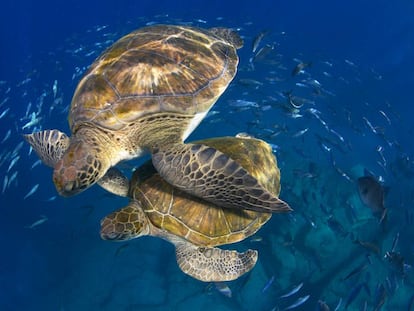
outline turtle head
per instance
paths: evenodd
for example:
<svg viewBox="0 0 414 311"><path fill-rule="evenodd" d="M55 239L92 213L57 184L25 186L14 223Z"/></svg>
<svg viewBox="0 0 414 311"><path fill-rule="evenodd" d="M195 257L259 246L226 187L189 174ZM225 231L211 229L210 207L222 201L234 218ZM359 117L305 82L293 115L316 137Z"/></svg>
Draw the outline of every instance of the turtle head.
<svg viewBox="0 0 414 311"><path fill-rule="evenodd" d="M101 220L101 226L100 235L103 240L110 240L123 241L132 239L149 234L149 224L148 219L141 207L137 201L131 201L130 204L123 208L108 215Z"/></svg>
<svg viewBox="0 0 414 311"><path fill-rule="evenodd" d="M105 157L102 156L101 148L97 147L83 139L73 137L68 148L61 159L56 164L54 168L53 181L59 194L63 196L71 196L81 192L89 187L99 180L110 167L109 159L105 161Z"/></svg>

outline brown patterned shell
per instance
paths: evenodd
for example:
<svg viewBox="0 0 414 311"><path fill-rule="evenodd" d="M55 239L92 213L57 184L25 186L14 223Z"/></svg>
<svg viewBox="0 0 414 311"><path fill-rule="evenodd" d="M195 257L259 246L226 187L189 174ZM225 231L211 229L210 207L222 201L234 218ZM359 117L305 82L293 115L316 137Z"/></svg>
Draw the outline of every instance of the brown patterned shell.
<svg viewBox="0 0 414 311"><path fill-rule="evenodd" d="M86 123L112 130L118 130L146 115L159 112L171 112L193 116L200 112L206 112L224 91L236 73L238 58L236 51L242 44L240 37L229 29L217 28L206 30L194 27L163 25L156 25L139 29L123 37L106 50L91 66L79 83L72 100L69 116L70 127L73 133L81 124Z"/></svg>
<svg viewBox="0 0 414 311"><path fill-rule="evenodd" d="M140 167L133 175L131 182L130 193L131 197L137 200L142 206L152 224L157 227L184 238L197 245L204 246L216 246L240 241L253 234L265 223L270 219L271 214L245 210L238 210L224 209L202 200L191 196L176 189L163 180L155 171L150 163ZM262 140L246 138L225 137L204 140L200 142L215 148L230 156L239 163L255 177L267 190L278 195L280 191L280 172L270 146Z"/></svg>

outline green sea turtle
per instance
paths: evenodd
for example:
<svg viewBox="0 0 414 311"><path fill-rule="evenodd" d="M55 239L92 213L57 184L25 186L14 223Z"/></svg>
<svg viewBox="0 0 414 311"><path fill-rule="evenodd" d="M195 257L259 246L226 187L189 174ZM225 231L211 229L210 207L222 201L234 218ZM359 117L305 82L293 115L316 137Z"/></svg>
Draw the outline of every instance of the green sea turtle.
<svg viewBox="0 0 414 311"><path fill-rule="evenodd" d="M184 141L197 126L230 83L236 73L238 61L236 50L242 46L242 40L233 30L222 28L202 29L193 27L165 25L155 25L139 29L121 38L96 59L79 83L73 97L68 118L72 135L67 146L64 134L56 130L48 130L26 135L26 139L45 163L50 165L57 158L61 159L54 165L53 180L59 195L68 196L81 192L102 178L109 169L121 161L139 157L146 152L151 153L153 165L164 179L179 189L223 207L247 209L262 211L275 211L286 209L285 204L260 185L257 180L231 158L214 148L199 144L185 144ZM68 147L64 152L62 147Z"/></svg>
<svg viewBox="0 0 414 311"><path fill-rule="evenodd" d="M130 183L114 167L99 183L108 190L120 194L127 194L131 199L127 206L106 216L101 222L101 237L106 240L128 240L146 235L159 237L169 241L175 245L177 262L182 271L201 281L226 281L233 280L252 269L257 260L257 251L250 249L242 253L232 250L223 250L215 246L238 242L254 234L265 223L269 220L272 214L268 213L237 209L226 209L190 195L175 188L165 181L161 177L155 170L149 161L134 172ZM269 145L261 140L250 138L223 137L204 140L197 142L214 148L230 156L242 166L253 176L271 193L278 197L280 190L280 174L276 160Z"/></svg>

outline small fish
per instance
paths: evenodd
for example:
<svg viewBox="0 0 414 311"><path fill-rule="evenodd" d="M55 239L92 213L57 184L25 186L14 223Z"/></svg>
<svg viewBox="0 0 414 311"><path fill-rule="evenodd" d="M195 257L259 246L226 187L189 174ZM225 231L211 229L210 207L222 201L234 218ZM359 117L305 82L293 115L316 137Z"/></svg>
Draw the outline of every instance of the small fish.
<svg viewBox="0 0 414 311"><path fill-rule="evenodd" d="M365 117L362 118L370 129L374 134L378 134L379 133L376 127L373 126L369 120Z"/></svg>
<svg viewBox="0 0 414 311"><path fill-rule="evenodd" d="M317 310L320 311L330 311L330 309L328 305L327 305L325 301L319 300L318 299L317 306Z"/></svg>
<svg viewBox="0 0 414 311"><path fill-rule="evenodd" d="M299 87L306 88L309 86L305 84L300 82L298 82L294 84Z"/></svg>
<svg viewBox="0 0 414 311"><path fill-rule="evenodd" d="M251 86L255 88L257 88L263 85L263 83L257 80L246 78L242 79L239 79L237 82L242 85L247 86Z"/></svg>
<svg viewBox="0 0 414 311"><path fill-rule="evenodd" d="M285 93L284 94L288 100L288 102L293 108L298 109L302 108L304 104L304 101L300 102L294 97L290 91Z"/></svg>
<svg viewBox="0 0 414 311"><path fill-rule="evenodd" d="M5 115L9 112L10 108L10 107L6 109L0 114L0 119L1 119L5 116L7 116Z"/></svg>
<svg viewBox="0 0 414 311"><path fill-rule="evenodd" d="M220 293L229 298L233 297L232 296L232 292L228 285L224 282L214 282L215 287Z"/></svg>
<svg viewBox="0 0 414 311"><path fill-rule="evenodd" d="M309 129L310 128L306 128L302 130L301 130L294 134L293 135L292 137L296 138L301 136L305 134Z"/></svg>
<svg viewBox="0 0 414 311"><path fill-rule="evenodd" d="M250 59L250 62L254 62L262 60L266 58L274 49L274 45L266 44L266 45L259 49L257 53L254 56L254 57Z"/></svg>
<svg viewBox="0 0 414 311"><path fill-rule="evenodd" d="M399 240L399 232L397 232L396 236L394 238L392 243L391 252L394 252Z"/></svg>
<svg viewBox="0 0 414 311"><path fill-rule="evenodd" d="M56 196L52 196L50 197L45 201L49 202L54 200L58 197Z"/></svg>
<svg viewBox="0 0 414 311"><path fill-rule="evenodd" d="M10 186L12 182L16 180L18 173L18 171L15 171L11 176L9 179L8 184L8 186ZM16 183L17 185L17 182Z"/></svg>
<svg viewBox="0 0 414 311"><path fill-rule="evenodd" d="M37 185L34 185L30 191L24 196L23 200L24 200L32 195L38 190L39 184L35 184Z"/></svg>
<svg viewBox="0 0 414 311"><path fill-rule="evenodd" d="M14 166L20 158L20 156L17 156L13 158L9 165L7 172L9 172Z"/></svg>
<svg viewBox="0 0 414 311"><path fill-rule="evenodd" d="M251 238L250 237L249 242L254 243L259 243L263 241L263 237L259 236L256 236Z"/></svg>
<svg viewBox="0 0 414 311"><path fill-rule="evenodd" d="M1 142L2 143L3 143L7 140L8 140L11 134L11 130L9 129Z"/></svg>
<svg viewBox="0 0 414 311"><path fill-rule="evenodd" d="M27 128L31 127L39 123L42 118L43 117L37 117L35 112L32 112L30 121L28 122L24 125L23 124L22 130L26 129Z"/></svg>
<svg viewBox="0 0 414 311"><path fill-rule="evenodd" d="M1 101L0 105L0 109L10 98L11 97L6 97Z"/></svg>
<svg viewBox="0 0 414 311"><path fill-rule="evenodd" d="M42 162L40 159L36 161L32 164L31 169L31 170L42 163Z"/></svg>
<svg viewBox="0 0 414 311"><path fill-rule="evenodd" d="M331 133L332 133L336 136L338 137L341 142L345 142L345 140L339 133L332 129L329 129Z"/></svg>
<svg viewBox="0 0 414 311"><path fill-rule="evenodd" d="M275 278L274 274L267 282L264 287L263 286L262 293L263 293L267 291L273 283L275 279Z"/></svg>
<svg viewBox="0 0 414 311"><path fill-rule="evenodd" d="M304 69L311 66L313 64L310 62L300 62L300 63L296 65L294 69L292 70L291 75L291 76L295 76L299 74L300 73L302 73Z"/></svg>
<svg viewBox="0 0 414 311"><path fill-rule="evenodd" d="M379 111L379 112L387 121L389 125L391 125L391 121L387 115L386 115L384 111L380 110Z"/></svg>
<svg viewBox="0 0 414 311"><path fill-rule="evenodd" d="M42 224L48 220L48 219L45 215L41 215L41 218L38 220L34 222L30 225L25 227L25 228L32 229Z"/></svg>
<svg viewBox="0 0 414 311"><path fill-rule="evenodd" d="M360 245L366 249L378 255L382 254L381 253L380 247L374 243L360 240L358 239L354 239L353 242Z"/></svg>
<svg viewBox="0 0 414 311"><path fill-rule="evenodd" d="M385 302L387 295L384 285L382 283L378 285L376 291L374 307L373 311L380 311Z"/></svg>
<svg viewBox="0 0 414 311"><path fill-rule="evenodd" d="M284 298L289 297L293 295L299 291L303 286L303 282L299 284L291 290L285 294L284 294L278 297L280 298Z"/></svg>
<svg viewBox="0 0 414 311"><path fill-rule="evenodd" d="M349 294L345 305L345 309L347 309L349 305L353 302L360 292L363 287L367 287L368 286L364 283L360 283L358 284L352 288Z"/></svg>
<svg viewBox="0 0 414 311"><path fill-rule="evenodd" d="M284 309L284 310L288 310L293 309L301 305L307 301L309 299L310 295L306 295L306 296L301 297L297 299L294 303Z"/></svg>
<svg viewBox="0 0 414 311"><path fill-rule="evenodd" d="M334 310L335 311L339 311L340 308L342 304L342 298L340 298Z"/></svg>
<svg viewBox="0 0 414 311"><path fill-rule="evenodd" d="M57 92L57 82L58 84L57 80L54 80L53 87L52 87L54 98L56 98Z"/></svg>
<svg viewBox="0 0 414 311"><path fill-rule="evenodd" d="M254 39L252 45L252 52L255 53L260 43L264 37L268 32L269 31L263 31L259 33Z"/></svg>
<svg viewBox="0 0 414 311"><path fill-rule="evenodd" d="M393 251L389 251L385 253L384 258L390 263L392 267L399 275L403 277L405 276L407 271L411 266L405 263L405 260L403 256L398 252Z"/></svg>
<svg viewBox="0 0 414 311"><path fill-rule="evenodd" d="M354 65L356 64L351 61L347 59L343 60L345 61L345 63L351 66L356 68L358 66Z"/></svg>
<svg viewBox="0 0 414 311"><path fill-rule="evenodd" d="M327 222L328 225L331 230L335 233L342 237L346 237L348 234L348 233L339 221L335 219L333 215L332 215L328 217Z"/></svg>
<svg viewBox="0 0 414 311"><path fill-rule="evenodd" d="M7 175L5 175L3 182L2 194L3 193L4 193L9 183L8 180L9 180Z"/></svg>
<svg viewBox="0 0 414 311"><path fill-rule="evenodd" d="M12 153L12 157L18 156L17 155L18 153L23 146L24 142L22 140L14 149Z"/></svg>
<svg viewBox="0 0 414 311"><path fill-rule="evenodd" d="M256 108L259 107L258 103L256 102L239 99L235 100L231 100L229 101L229 105L235 107L252 107Z"/></svg>
<svg viewBox="0 0 414 311"><path fill-rule="evenodd" d="M355 268L351 271L343 278L342 277L342 281L348 280L350 278L358 274L359 274L367 268L368 268L369 264L364 262L365 263L363 263Z"/></svg>
<svg viewBox="0 0 414 311"><path fill-rule="evenodd" d="M208 22L206 20L198 19L197 19L194 21L205 24Z"/></svg>
<svg viewBox="0 0 414 311"><path fill-rule="evenodd" d="M357 179L358 189L360 198L363 203L372 210L373 215L380 219L381 224L386 216L386 209L384 205L384 200L385 192L383 186L372 176L364 176Z"/></svg>

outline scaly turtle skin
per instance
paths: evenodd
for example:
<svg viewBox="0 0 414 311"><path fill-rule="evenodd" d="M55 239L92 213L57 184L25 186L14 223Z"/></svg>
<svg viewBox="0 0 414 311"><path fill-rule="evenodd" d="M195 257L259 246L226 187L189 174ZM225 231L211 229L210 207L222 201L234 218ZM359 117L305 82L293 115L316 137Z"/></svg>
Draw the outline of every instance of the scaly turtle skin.
<svg viewBox="0 0 414 311"><path fill-rule="evenodd" d="M254 211L223 208L188 194L175 188L162 179L149 161L135 171L128 189L126 180L117 175L115 169L111 169L111 177L106 176L100 181L100 185L112 192L119 194L127 194L132 199L127 206L105 217L101 222L101 238L111 240L128 240L144 235L149 235L163 238L175 244L177 260L180 268L186 273L202 281L223 281L232 280L249 271L255 265L257 258L257 251L249 250L243 253L229 250L222 250L214 246L238 242L254 234L265 223L270 219L272 213L263 213ZM261 140L250 138L241 138L226 137L203 140L198 143L214 148L231 157L254 177L271 193L278 197L280 190L280 174L277 163L270 146ZM287 205L286 211L290 210Z"/></svg>
<svg viewBox="0 0 414 311"><path fill-rule="evenodd" d="M242 46L242 41L236 33L228 29L214 28L207 30L193 27L164 25L156 25L139 29L125 36L115 43L96 60L79 83L72 100L69 115L69 123L72 134L69 145L63 153L61 143L55 139L64 134L56 130L48 130L24 136L44 162L50 164L49 160L59 158L54 167L53 180L58 192L65 197L81 192L101 179L109 169L120 161L138 157L147 152L151 152L153 165L164 179L179 189L223 207L267 211L285 210L285 205L267 190L234 160L214 148L199 144L184 144L184 140L195 129L235 76L238 62L236 50Z"/></svg>

